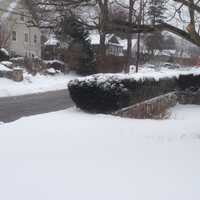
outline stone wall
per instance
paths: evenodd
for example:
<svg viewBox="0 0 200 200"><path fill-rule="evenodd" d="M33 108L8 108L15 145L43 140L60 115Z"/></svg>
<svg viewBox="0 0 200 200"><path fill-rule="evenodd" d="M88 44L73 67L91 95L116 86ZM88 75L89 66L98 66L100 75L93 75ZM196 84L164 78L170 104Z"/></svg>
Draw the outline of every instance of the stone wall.
<svg viewBox="0 0 200 200"><path fill-rule="evenodd" d="M23 70L19 69L13 69L13 70L8 72L7 74L7 78L8 78L14 81L19 82L23 81Z"/></svg>
<svg viewBox="0 0 200 200"><path fill-rule="evenodd" d="M145 119L160 119L167 118L169 114L167 111L170 108L176 105L177 103L186 105L187 104L191 104L200 105L200 90L194 91L189 90L185 91L182 91L172 92L165 95L162 95L152 99L144 101L140 103L124 108L113 113L112 114L116 116L124 117L128 118Z"/></svg>
<svg viewBox="0 0 200 200"><path fill-rule="evenodd" d="M23 76L23 70L21 69L16 69L18 68L6 71L0 71L0 78L7 78L17 82L23 81L24 77Z"/></svg>
<svg viewBox="0 0 200 200"><path fill-rule="evenodd" d="M141 119L159 119L163 118L167 116L167 110L171 107L175 106L178 102L178 97L176 93L174 92L163 95L162 95L152 99L136 104L120 110L113 113L113 115L123 117Z"/></svg>
<svg viewBox="0 0 200 200"><path fill-rule="evenodd" d="M69 82L68 86L70 94L72 99L75 103L77 107L88 112L99 113L114 113L118 110L119 115L124 115L128 117L143 118L152 118L151 115L156 115L165 111L169 106L174 99L175 98L170 99L172 92L176 92L176 98L179 98L180 102L186 101L187 102L193 102L198 101L197 95L189 94L178 97L180 91L180 94L187 90L196 91L200 88L200 75L194 74L189 74L181 75L178 77L163 77L158 80L153 78L149 77L138 79L132 76L108 74L95 74L97 75L90 76L83 79L76 79Z"/></svg>
<svg viewBox="0 0 200 200"><path fill-rule="evenodd" d="M191 104L200 105L200 90L194 91L189 90L187 91L182 91L178 93L178 102L181 104Z"/></svg>

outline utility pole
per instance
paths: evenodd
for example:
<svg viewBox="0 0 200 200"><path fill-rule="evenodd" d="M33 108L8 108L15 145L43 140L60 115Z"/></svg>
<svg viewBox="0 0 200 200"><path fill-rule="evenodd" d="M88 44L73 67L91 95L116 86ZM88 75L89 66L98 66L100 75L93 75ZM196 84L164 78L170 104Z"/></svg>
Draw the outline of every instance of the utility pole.
<svg viewBox="0 0 200 200"><path fill-rule="evenodd" d="M140 31L138 32L137 43L137 49L136 64L136 73L137 73L139 69L140 55L140 49L141 35ZM142 11L143 7L142 9L143 5L143 0L140 0L140 5L138 19L138 30L140 26L142 21Z"/></svg>
<svg viewBox="0 0 200 200"><path fill-rule="evenodd" d="M127 45L128 43L127 48L127 63L126 70L124 71L129 72L130 64L131 66L132 52L132 39L131 26L133 22L133 10L134 2L133 0L129 0L129 14L128 18L129 26L128 32Z"/></svg>

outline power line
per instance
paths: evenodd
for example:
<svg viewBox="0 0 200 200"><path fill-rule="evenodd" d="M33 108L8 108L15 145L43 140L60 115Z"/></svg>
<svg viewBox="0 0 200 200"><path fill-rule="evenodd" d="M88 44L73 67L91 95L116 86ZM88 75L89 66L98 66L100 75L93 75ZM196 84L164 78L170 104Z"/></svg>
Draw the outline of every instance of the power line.
<svg viewBox="0 0 200 200"><path fill-rule="evenodd" d="M17 15L23 16L26 17L33 17L31 15L27 15L23 13L18 12L6 9L0 8L0 12L1 11L14 14Z"/></svg>

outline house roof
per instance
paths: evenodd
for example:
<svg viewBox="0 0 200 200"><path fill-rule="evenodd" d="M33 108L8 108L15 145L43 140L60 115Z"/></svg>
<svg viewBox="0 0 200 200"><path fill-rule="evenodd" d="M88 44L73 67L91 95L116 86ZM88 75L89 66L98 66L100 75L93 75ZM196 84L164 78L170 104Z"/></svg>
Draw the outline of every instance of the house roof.
<svg viewBox="0 0 200 200"><path fill-rule="evenodd" d="M123 47L123 44L121 44L118 38L119 37L117 37L113 34L108 34L106 35L106 39L105 43L107 44L111 44L117 46ZM89 37L91 41L91 44L94 45L99 45L100 43L100 35L97 33L91 33Z"/></svg>
<svg viewBox="0 0 200 200"><path fill-rule="evenodd" d="M127 39L119 39L120 44L122 45L124 50L127 50L128 46L128 42ZM136 48L135 47L137 43L137 39L132 39L132 48Z"/></svg>
<svg viewBox="0 0 200 200"><path fill-rule="evenodd" d="M54 34L51 34L48 39L45 43L44 45L47 46L57 46L60 42L59 41Z"/></svg>
<svg viewBox="0 0 200 200"><path fill-rule="evenodd" d="M124 50L126 50L128 45L127 39L121 39L121 38L116 36L113 34L110 34L106 35L106 44L114 44L112 45L123 47ZM100 35L96 33L91 33L90 36L91 44L94 45L99 45L100 43ZM137 43L137 39L132 39L132 48L136 48L135 47Z"/></svg>

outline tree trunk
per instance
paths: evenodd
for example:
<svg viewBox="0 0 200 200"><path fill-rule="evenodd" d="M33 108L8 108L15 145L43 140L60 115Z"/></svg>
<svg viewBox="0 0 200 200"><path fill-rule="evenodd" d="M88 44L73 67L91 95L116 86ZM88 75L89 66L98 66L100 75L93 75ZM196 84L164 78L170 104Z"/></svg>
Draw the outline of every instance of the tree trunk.
<svg viewBox="0 0 200 200"><path fill-rule="evenodd" d="M129 30L127 40L127 63L126 67L125 72L129 72L130 67L132 59L132 35L130 27ZM129 0L129 13L128 22L131 28L131 24L133 23L133 10L134 2L133 0Z"/></svg>
<svg viewBox="0 0 200 200"><path fill-rule="evenodd" d="M106 55L106 34L104 32L100 32L100 48L99 46L100 50L100 55L103 59Z"/></svg>
<svg viewBox="0 0 200 200"><path fill-rule="evenodd" d="M108 18L108 1L110 0L98 0L98 3L100 11L100 23L99 21L100 26L98 27L100 27L99 31L100 35L100 52L99 52L101 57L104 58L106 55L106 34L105 29Z"/></svg>

